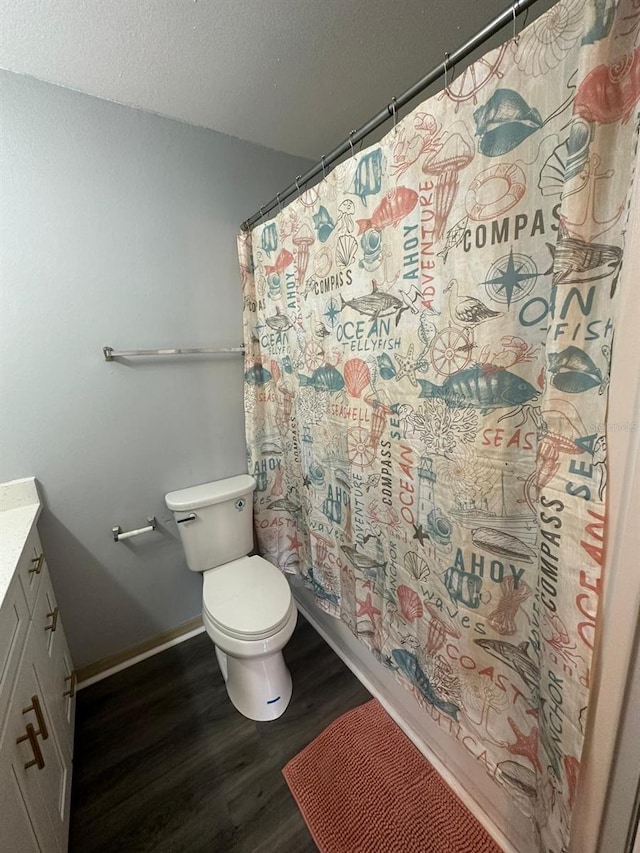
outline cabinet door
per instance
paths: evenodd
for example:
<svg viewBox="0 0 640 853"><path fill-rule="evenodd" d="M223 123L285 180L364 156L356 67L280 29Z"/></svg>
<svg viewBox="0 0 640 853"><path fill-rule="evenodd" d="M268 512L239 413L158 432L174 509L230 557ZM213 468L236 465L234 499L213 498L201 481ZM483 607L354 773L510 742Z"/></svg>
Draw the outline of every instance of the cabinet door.
<svg viewBox="0 0 640 853"><path fill-rule="evenodd" d="M71 761L60 742L52 716L48 707L41 669L42 663L39 653L41 642L32 625L27 639L21 668L17 678L0 746L1 764L4 770L2 784L3 815L22 803L22 808L27 814L40 850L45 853L67 850L71 773ZM18 807L10 820L21 828L25 844L28 844L27 826ZM20 849L13 845L5 849Z"/></svg>
<svg viewBox="0 0 640 853"><path fill-rule="evenodd" d="M19 749L23 745L2 743L0 750L0 850L16 853L42 853L37 839L36 830L33 825L16 770L25 761L30 760L27 750ZM41 804L42 817L48 821L43 804ZM33 803L29 802L31 809L35 810ZM23 751L27 753L25 758ZM30 773L34 773L33 767Z"/></svg>
<svg viewBox="0 0 640 853"><path fill-rule="evenodd" d="M73 668L59 610L53 590L49 573L46 567L43 573L32 619L32 626L37 643L36 659L48 708L54 720L60 743L70 759L73 751L73 731L75 712L75 680L72 681Z"/></svg>

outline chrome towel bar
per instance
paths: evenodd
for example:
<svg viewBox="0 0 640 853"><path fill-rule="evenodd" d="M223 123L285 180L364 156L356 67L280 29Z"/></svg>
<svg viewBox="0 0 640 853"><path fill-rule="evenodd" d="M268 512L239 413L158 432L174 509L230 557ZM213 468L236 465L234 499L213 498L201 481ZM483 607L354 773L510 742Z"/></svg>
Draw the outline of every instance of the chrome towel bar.
<svg viewBox="0 0 640 853"><path fill-rule="evenodd" d="M181 355L206 354L244 353L244 345L232 347L181 348L116 351L111 347L103 347L103 353L105 361L112 361L117 358L145 356L162 356Z"/></svg>

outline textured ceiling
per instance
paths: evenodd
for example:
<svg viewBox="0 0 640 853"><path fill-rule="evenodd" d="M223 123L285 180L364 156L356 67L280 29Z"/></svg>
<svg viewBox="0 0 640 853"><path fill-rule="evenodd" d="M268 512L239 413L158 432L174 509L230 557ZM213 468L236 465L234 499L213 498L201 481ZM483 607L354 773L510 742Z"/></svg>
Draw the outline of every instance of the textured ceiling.
<svg viewBox="0 0 640 853"><path fill-rule="evenodd" d="M0 0L0 67L101 97L209 128L293 154L319 158L420 77L509 4L503 0L251 0ZM538 14L551 4L543 0L534 7Z"/></svg>

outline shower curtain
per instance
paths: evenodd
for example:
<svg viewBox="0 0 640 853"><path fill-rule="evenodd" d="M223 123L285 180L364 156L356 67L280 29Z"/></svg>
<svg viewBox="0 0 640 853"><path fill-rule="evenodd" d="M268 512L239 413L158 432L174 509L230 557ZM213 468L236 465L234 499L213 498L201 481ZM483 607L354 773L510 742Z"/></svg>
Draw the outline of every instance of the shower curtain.
<svg viewBox="0 0 640 853"><path fill-rule="evenodd" d="M588 703L592 652L604 549L607 397L616 301L636 155L640 64L638 0L562 0L522 33L447 81L446 88L397 122L380 143L352 155L283 210L238 239L244 298L245 400L249 471L256 477L255 520L260 551L285 572L298 573L313 590L318 607L342 619L383 664L393 670L431 719L458 740L531 817L539 849L560 853L568 845Z"/></svg>

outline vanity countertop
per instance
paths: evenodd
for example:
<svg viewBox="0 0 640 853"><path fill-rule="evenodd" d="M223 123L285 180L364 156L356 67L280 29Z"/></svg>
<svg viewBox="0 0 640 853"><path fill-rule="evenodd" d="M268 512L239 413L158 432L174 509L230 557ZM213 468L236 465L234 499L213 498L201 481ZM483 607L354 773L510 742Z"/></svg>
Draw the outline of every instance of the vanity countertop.
<svg viewBox="0 0 640 853"><path fill-rule="evenodd" d="M0 484L0 606L4 600L5 595L13 576L27 540L40 514L42 506L37 490L35 478L27 478Z"/></svg>

